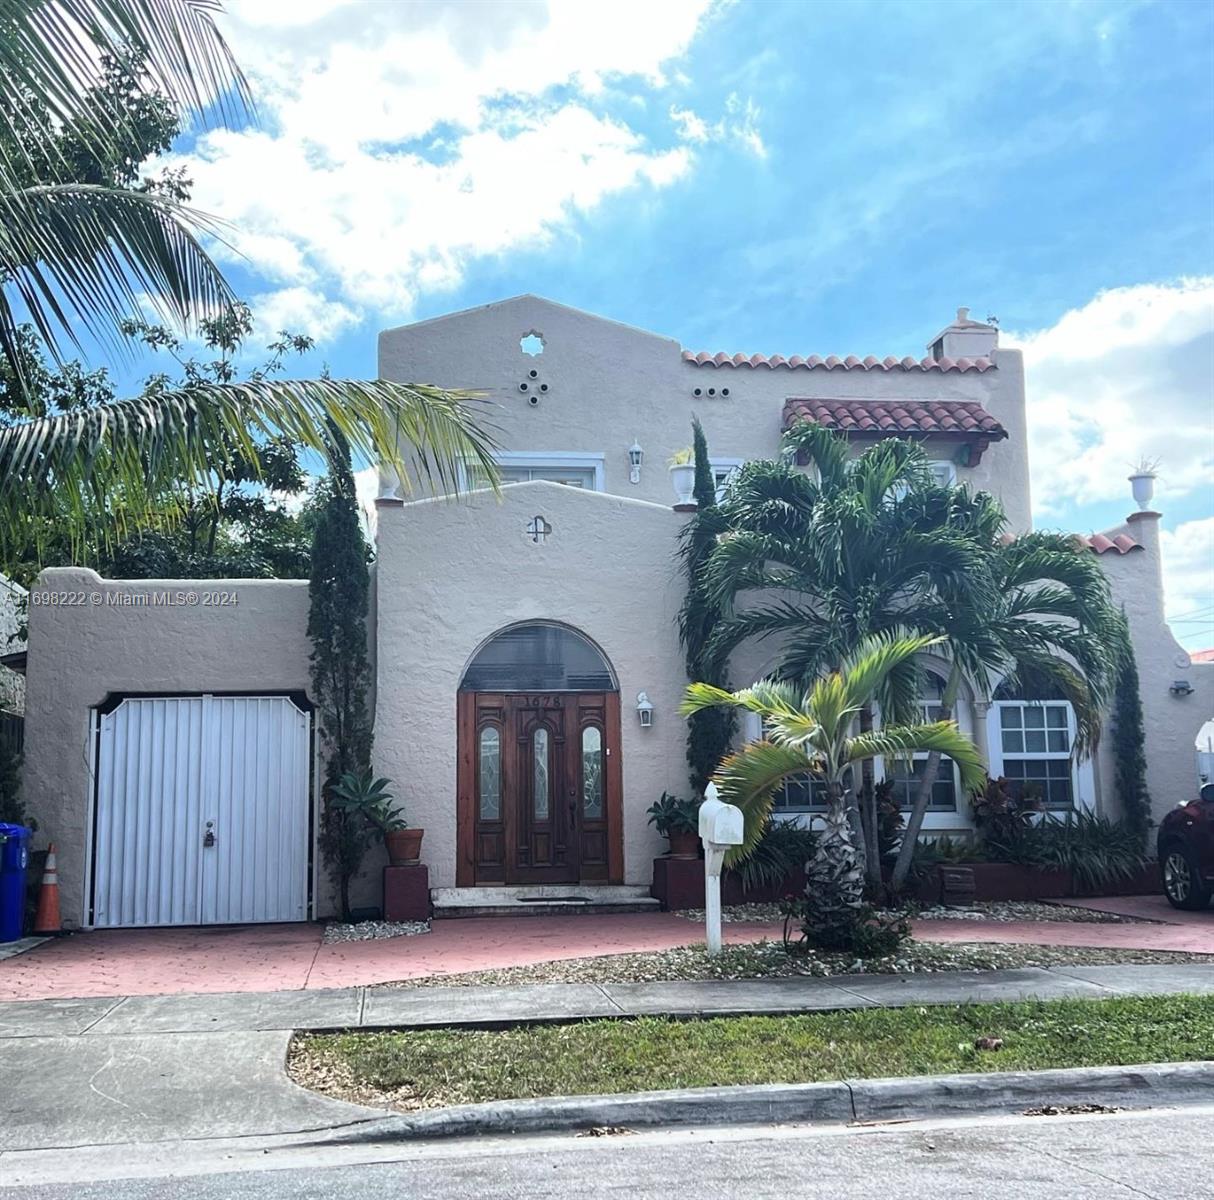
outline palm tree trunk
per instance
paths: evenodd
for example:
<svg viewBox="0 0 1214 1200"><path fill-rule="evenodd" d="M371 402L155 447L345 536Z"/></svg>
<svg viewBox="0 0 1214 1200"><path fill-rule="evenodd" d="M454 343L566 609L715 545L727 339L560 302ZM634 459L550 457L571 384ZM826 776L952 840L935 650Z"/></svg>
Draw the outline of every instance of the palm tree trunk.
<svg viewBox="0 0 1214 1200"><path fill-rule="evenodd" d="M896 894L904 887L912 864L915 848L939 769L942 756L939 751L931 751L924 764L924 770L911 812L908 818L891 879L891 888ZM941 704L941 719L948 720L952 719L961 680L961 668L955 659L945 686Z"/></svg>
<svg viewBox="0 0 1214 1200"><path fill-rule="evenodd" d="M802 931L810 945L832 950L846 947L856 923L856 915L863 903L864 880L859 853L853 835L855 806L837 780L828 784L828 808L813 856L806 865L806 903Z"/></svg>
<svg viewBox="0 0 1214 1200"><path fill-rule="evenodd" d="M865 879L871 894L879 894L882 882L879 840L877 832L877 815L874 776L874 759L863 760L861 771L862 778L859 792L861 835L859 842L865 866ZM871 705L865 705L860 711L860 728L862 733L871 732L873 727L873 711Z"/></svg>

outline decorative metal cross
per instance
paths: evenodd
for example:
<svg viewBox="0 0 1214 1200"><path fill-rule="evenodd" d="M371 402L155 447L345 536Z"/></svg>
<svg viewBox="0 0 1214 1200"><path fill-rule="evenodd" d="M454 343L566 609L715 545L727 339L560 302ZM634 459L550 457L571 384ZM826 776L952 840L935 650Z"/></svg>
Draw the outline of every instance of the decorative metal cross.
<svg viewBox="0 0 1214 1200"><path fill-rule="evenodd" d="M536 515L528 524L526 531L531 540L536 544L543 544L552 530L552 526L540 515Z"/></svg>

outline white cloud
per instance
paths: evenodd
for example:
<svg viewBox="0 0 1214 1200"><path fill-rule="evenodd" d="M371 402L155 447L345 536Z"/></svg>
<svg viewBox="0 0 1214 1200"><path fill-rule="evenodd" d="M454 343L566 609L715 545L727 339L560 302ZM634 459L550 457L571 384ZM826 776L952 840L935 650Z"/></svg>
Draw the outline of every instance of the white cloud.
<svg viewBox="0 0 1214 1200"><path fill-rule="evenodd" d="M1214 516L1181 523L1173 530L1161 530L1161 553L1165 577L1166 611L1176 637L1192 650L1214 646Z"/></svg>
<svg viewBox="0 0 1214 1200"><path fill-rule="evenodd" d="M640 114L650 93L667 85L666 66L678 60L719 0L554 0L546 5L524 0L479 5L447 0L388 5L312 0L305 5L250 0L232 5L223 27L258 96L260 129L206 132L186 158L198 206L233 222L235 247L253 269L281 290L272 306L318 318L335 333L369 309L396 320L408 317L420 291L454 288L471 261L544 243L609 197L633 188L666 186L689 171L695 151L671 123L667 145L660 145L609 109L604 97L633 99ZM751 101L729 96L722 119L706 133L763 154L757 111ZM337 295L338 310L322 314L311 300L323 289Z"/></svg>
<svg viewBox="0 0 1214 1200"><path fill-rule="evenodd" d="M259 339L268 340L277 336L281 331L312 336L320 346L359 320L358 315L343 303L327 300L321 292L310 288L299 286L253 296L249 304L255 316L256 333Z"/></svg>
<svg viewBox="0 0 1214 1200"><path fill-rule="evenodd" d="M1160 503L1208 485L1214 471L1214 373L1214 276L1116 289L1101 292L1083 307L1069 311L1053 327L1028 334L1004 334L1003 343L1024 350L1033 490L1041 515L1055 515L1070 505L1129 498L1126 479L1134 463L1144 457L1160 460L1157 498Z"/></svg>
<svg viewBox="0 0 1214 1200"><path fill-rule="evenodd" d="M751 98L744 100L736 93L731 93L726 99L723 115L712 125L692 109L671 105L669 112L670 118L676 124L680 138L688 143L703 144L712 141L737 143L761 159L767 157L767 149L760 132L758 122L760 110Z"/></svg>

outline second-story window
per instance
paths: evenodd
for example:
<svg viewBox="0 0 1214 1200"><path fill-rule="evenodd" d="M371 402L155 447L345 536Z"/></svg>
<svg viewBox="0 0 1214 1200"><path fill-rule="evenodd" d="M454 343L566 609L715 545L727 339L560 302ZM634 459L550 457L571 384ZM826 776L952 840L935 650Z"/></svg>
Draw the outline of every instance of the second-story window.
<svg viewBox="0 0 1214 1200"><path fill-rule="evenodd" d="M500 481L504 484L543 480L570 486L599 491L604 490L604 454L588 452L503 451L497 457ZM465 490L486 486L486 481L472 468L465 465L461 482Z"/></svg>
<svg viewBox="0 0 1214 1200"><path fill-rule="evenodd" d="M576 487L582 487L593 490L595 486L595 474L593 468L569 468L553 466L519 467L503 465L500 469L500 478L502 483L524 482L535 480L545 480Z"/></svg>
<svg viewBox="0 0 1214 1200"><path fill-rule="evenodd" d="M722 500L730 483L742 465L744 460L737 458L720 458L712 457L710 461L716 492L716 498L718 502Z"/></svg>

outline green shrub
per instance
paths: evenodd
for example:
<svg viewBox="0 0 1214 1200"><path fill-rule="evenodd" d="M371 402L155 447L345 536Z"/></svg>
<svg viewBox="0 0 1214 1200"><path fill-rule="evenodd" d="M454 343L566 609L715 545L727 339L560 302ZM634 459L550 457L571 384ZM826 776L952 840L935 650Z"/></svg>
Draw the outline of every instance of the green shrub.
<svg viewBox="0 0 1214 1200"><path fill-rule="evenodd" d="M884 957L894 952L911 933L907 913L880 911L867 904L843 911L839 906L826 906L818 903L814 894L808 888L806 894L783 901L780 907L785 919L784 942L786 951L793 954L815 950L853 954L860 958ZM799 926L799 937L794 939L791 933L793 925Z"/></svg>
<svg viewBox="0 0 1214 1200"><path fill-rule="evenodd" d="M1062 820L1048 815L1039 824L1020 827L1002 841L988 839L985 848L988 857L1044 870L1057 869L1069 871L1075 890L1098 891L1112 884L1133 878L1145 865L1148 859L1142 848L1140 831L1129 824L1084 811L1067 813Z"/></svg>
<svg viewBox="0 0 1214 1200"><path fill-rule="evenodd" d="M915 849L908 878L917 883L928 876L940 865L972 861L980 856L980 850L964 838L954 838L945 834L919 841Z"/></svg>
<svg viewBox="0 0 1214 1200"><path fill-rule="evenodd" d="M745 892L750 892L778 886L794 871L804 866L814 852L816 837L811 831L794 824L769 818L752 853L732 868L738 876Z"/></svg>
<svg viewBox="0 0 1214 1200"><path fill-rule="evenodd" d="M648 808L649 824L654 825L660 835L668 837L672 834L689 833L698 833L698 819L699 805L696 801L680 798L664 791L659 800Z"/></svg>
<svg viewBox="0 0 1214 1200"><path fill-rule="evenodd" d="M1027 785L1018 793L1013 790L1006 778L989 779L983 790L972 796L972 811L976 827L987 840L1002 841L1014 838L1018 831L1030 826L1033 816L1042 811L1043 807L1039 790Z"/></svg>

